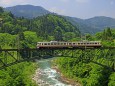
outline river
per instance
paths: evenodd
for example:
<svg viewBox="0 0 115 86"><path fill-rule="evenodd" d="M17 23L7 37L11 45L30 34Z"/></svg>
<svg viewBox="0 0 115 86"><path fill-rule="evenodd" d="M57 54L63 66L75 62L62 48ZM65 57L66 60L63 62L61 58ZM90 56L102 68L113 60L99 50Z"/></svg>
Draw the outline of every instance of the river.
<svg viewBox="0 0 115 86"><path fill-rule="evenodd" d="M59 73L54 69L51 68L51 60L56 58L51 58L49 59L44 59L37 61L39 67L36 71L35 75L33 76L33 80L35 80L38 85L41 86L73 86L68 84L67 85L64 81L63 83L61 79L60 73Z"/></svg>

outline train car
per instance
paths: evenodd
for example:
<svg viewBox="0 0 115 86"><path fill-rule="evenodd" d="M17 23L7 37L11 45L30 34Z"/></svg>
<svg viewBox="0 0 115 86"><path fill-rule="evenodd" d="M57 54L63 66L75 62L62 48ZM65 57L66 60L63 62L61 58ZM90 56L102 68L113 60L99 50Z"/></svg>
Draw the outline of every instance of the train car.
<svg viewBox="0 0 115 86"><path fill-rule="evenodd" d="M87 47L101 47L101 42L99 41L85 41L71 42L63 42L55 41L51 41L49 42L38 42L37 44L37 48L74 48Z"/></svg>

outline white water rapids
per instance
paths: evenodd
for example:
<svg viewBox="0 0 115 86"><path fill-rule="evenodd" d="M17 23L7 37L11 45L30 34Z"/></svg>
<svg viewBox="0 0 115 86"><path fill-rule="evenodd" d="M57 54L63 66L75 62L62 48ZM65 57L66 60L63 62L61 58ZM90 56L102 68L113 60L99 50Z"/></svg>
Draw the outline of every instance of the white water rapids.
<svg viewBox="0 0 115 86"><path fill-rule="evenodd" d="M33 76L33 80L35 80L38 85L39 86L71 86L73 85L68 85L60 80L60 75L61 74L57 73L57 71L51 68L51 64L50 63L51 59L46 59L48 60L44 59L46 60L37 61L38 63L39 68L36 70L36 74Z"/></svg>

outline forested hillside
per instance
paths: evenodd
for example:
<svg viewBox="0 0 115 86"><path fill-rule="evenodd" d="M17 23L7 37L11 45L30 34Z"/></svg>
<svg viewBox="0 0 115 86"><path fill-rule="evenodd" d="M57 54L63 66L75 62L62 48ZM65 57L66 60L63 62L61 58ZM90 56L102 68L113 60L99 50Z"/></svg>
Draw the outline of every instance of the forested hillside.
<svg viewBox="0 0 115 86"><path fill-rule="evenodd" d="M79 29L82 34L90 33L91 34L95 34L97 32L103 31L106 27L115 28L115 19L113 18L108 17L104 16L99 16L87 19L81 19L76 17L72 17L66 16L63 15L63 16L66 20L70 22L75 26L78 28L79 26ZM25 18L35 18L39 16L43 16L44 14L44 16L48 14L55 14L53 13L52 13L43 8L44 7L29 5L18 5L16 6L4 8L7 10L5 11L11 11L11 13L15 15L17 17L21 17L23 16Z"/></svg>
<svg viewBox="0 0 115 86"><path fill-rule="evenodd" d="M88 33L93 34L97 31L101 31L100 30L94 29L90 26L84 23L84 20L78 18L65 16L65 18L69 21L74 25L78 27L81 33L84 34Z"/></svg>
<svg viewBox="0 0 115 86"><path fill-rule="evenodd" d="M79 26L79 31L80 29L81 33L85 34L84 33L96 34L95 33L102 31L106 28L108 27L113 28L115 28L115 19L113 18L102 16L95 17L87 19L81 19L73 17L70 17L66 16L65 18L69 21L74 25L77 26L75 25Z"/></svg>
<svg viewBox="0 0 115 86"><path fill-rule="evenodd" d="M4 33L8 33L13 35L24 32L25 31L32 31L36 32L37 36L41 37L46 40L70 40L72 38L76 38L78 37L80 33L77 27L74 26L63 18L63 17L56 15L51 15L51 14L40 17L34 19L30 19L18 18L14 17L13 14L12 14L8 12L4 12L0 14L1 18L0 32ZM57 36L58 35L60 36Z"/></svg>
<svg viewBox="0 0 115 86"><path fill-rule="evenodd" d="M35 31L37 31L37 35L41 37L43 37L47 39L61 41L65 40L65 41L69 40L68 41L74 38L77 40L77 37L79 37L80 33L77 27L74 26L63 18L63 17L55 15L45 15L47 16L39 17L33 20L33 25L35 26L31 28Z"/></svg>

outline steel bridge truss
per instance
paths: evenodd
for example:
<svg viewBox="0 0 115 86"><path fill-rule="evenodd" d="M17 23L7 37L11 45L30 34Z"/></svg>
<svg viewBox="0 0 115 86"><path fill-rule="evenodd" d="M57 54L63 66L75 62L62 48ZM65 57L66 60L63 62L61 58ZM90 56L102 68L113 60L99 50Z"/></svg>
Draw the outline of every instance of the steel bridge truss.
<svg viewBox="0 0 115 86"><path fill-rule="evenodd" d="M89 63L87 62L92 62L99 65L110 68L114 70L115 70L115 48L65 48L67 49L61 48L54 48L56 49L52 48L48 48L50 49L4 49L0 50L0 69L3 69L4 68L15 64L18 63L25 61L29 61L34 59L38 59L52 57L67 57L76 58L78 62L84 62Z"/></svg>

